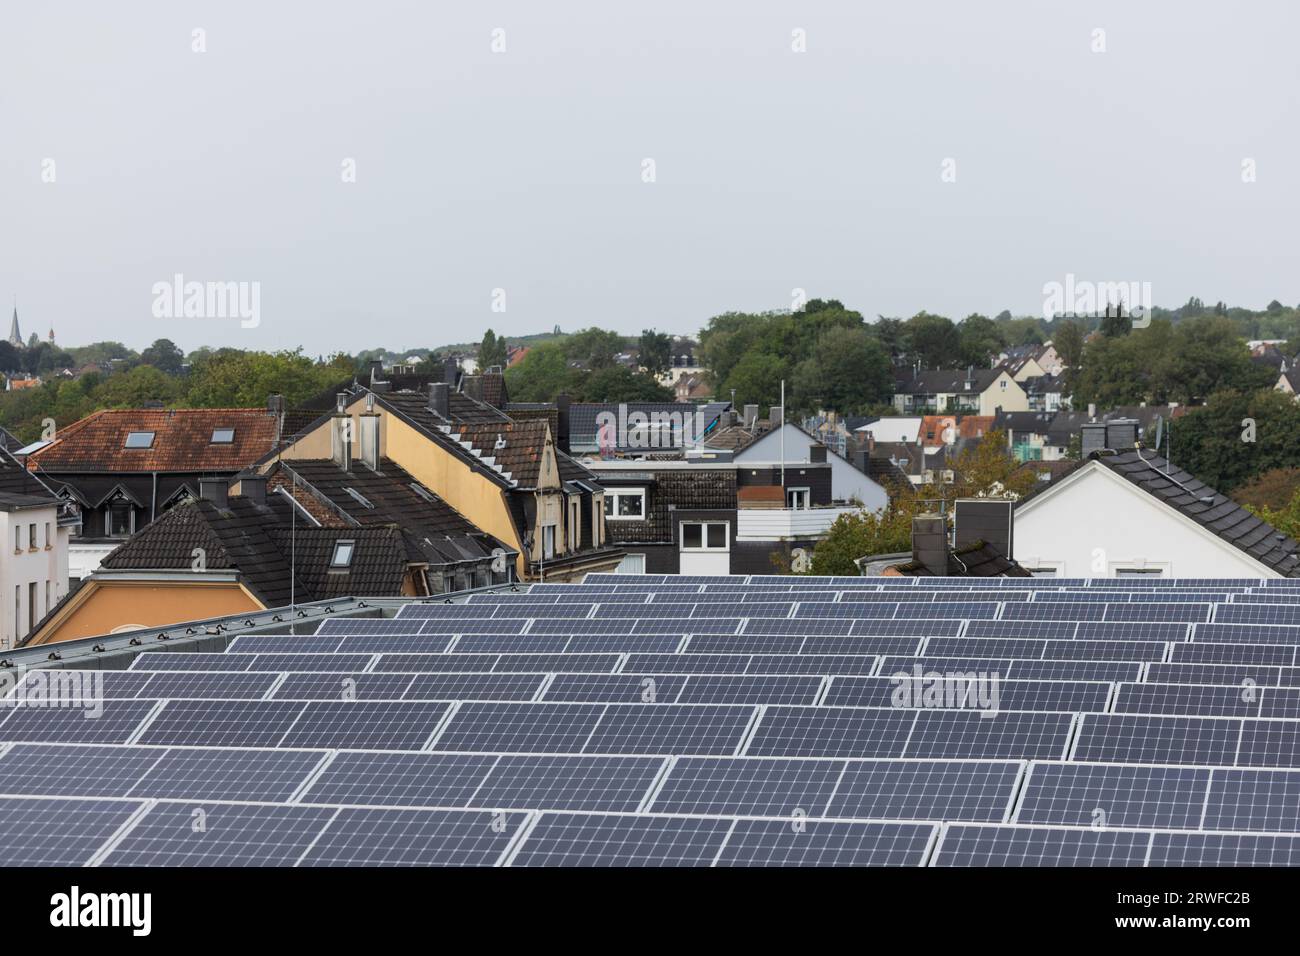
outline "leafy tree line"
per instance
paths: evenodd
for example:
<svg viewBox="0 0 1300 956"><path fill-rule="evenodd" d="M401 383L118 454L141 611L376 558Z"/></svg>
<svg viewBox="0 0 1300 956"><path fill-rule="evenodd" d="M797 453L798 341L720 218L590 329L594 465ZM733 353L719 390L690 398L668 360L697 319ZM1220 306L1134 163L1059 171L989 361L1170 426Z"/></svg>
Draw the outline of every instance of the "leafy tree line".
<svg viewBox="0 0 1300 956"><path fill-rule="evenodd" d="M270 394L283 394L290 405L303 402L356 372L355 360L345 354L318 361L302 354L300 350L271 353L224 349L201 349L185 357L170 341L163 339L136 355L115 342L87 347L87 353L98 357L86 360L105 363L120 358L122 364L106 372L92 371L75 378L52 374L38 387L0 393L0 424L24 442L39 439L45 418L53 418L60 428L100 409L139 407L148 402L159 402L168 407L264 407ZM180 374L187 358L189 366L188 374Z"/></svg>
<svg viewBox="0 0 1300 956"><path fill-rule="evenodd" d="M504 373L511 400L525 402L550 402L563 393L576 402L671 402L674 394L655 379L671 365L672 338L664 333L648 329L637 339L594 327L532 345L521 360ZM487 363L504 366L505 342L488 329L480 346L478 364L485 368L485 359L500 354L501 360ZM619 361L619 355L636 352L637 360L629 365Z"/></svg>

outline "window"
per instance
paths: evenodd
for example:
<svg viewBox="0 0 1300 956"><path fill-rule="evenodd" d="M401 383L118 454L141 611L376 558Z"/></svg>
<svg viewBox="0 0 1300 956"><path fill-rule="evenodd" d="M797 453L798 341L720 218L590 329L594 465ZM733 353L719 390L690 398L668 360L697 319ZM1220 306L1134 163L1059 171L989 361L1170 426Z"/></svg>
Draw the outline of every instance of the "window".
<svg viewBox="0 0 1300 956"><path fill-rule="evenodd" d="M116 501L109 504L105 510L106 534L110 537L129 537L133 532L133 509L130 503L126 501Z"/></svg>
<svg viewBox="0 0 1300 956"><path fill-rule="evenodd" d="M613 490L607 489L605 493L605 515L608 520L643 520L646 516L646 491L643 487L636 489L619 489Z"/></svg>
<svg viewBox="0 0 1300 956"><path fill-rule="evenodd" d="M45 612L48 613L51 606L50 596L51 590L49 581L46 581L44 589L45 591Z"/></svg>
<svg viewBox="0 0 1300 956"><path fill-rule="evenodd" d="M23 636L21 624L21 585L16 585L15 588L14 627L15 641Z"/></svg>
<svg viewBox="0 0 1300 956"><path fill-rule="evenodd" d="M581 525L581 497L576 495L570 497L569 512L568 543L568 550L577 551L581 545L580 537Z"/></svg>
<svg viewBox="0 0 1300 956"><path fill-rule="evenodd" d="M628 574L645 574L646 556L644 553L629 553L624 555L620 563L615 569L615 573Z"/></svg>
<svg viewBox="0 0 1300 956"><path fill-rule="evenodd" d="M14 530L14 551L17 553L22 551L21 543L21 524L16 524Z"/></svg>
<svg viewBox="0 0 1300 956"><path fill-rule="evenodd" d="M811 507L811 493L809 488L788 488L786 492L787 507L793 509L806 509Z"/></svg>
<svg viewBox="0 0 1300 956"><path fill-rule="evenodd" d="M52 547L51 524L47 521L45 524L45 547L48 549Z"/></svg>
<svg viewBox="0 0 1300 956"><path fill-rule="evenodd" d="M129 432L126 438L124 447L128 449L146 449L151 448L154 440L155 432Z"/></svg>
<svg viewBox="0 0 1300 956"><path fill-rule="evenodd" d="M681 527L681 550L728 550L729 526L727 522L682 522Z"/></svg>
<svg viewBox="0 0 1300 956"><path fill-rule="evenodd" d="M1002 378L999 383L1001 390L1005 391L1007 388L1007 380Z"/></svg>
<svg viewBox="0 0 1300 956"><path fill-rule="evenodd" d="M212 444L228 444L233 443L234 433L234 428L217 428L213 430L210 442Z"/></svg>
<svg viewBox="0 0 1300 956"><path fill-rule="evenodd" d="M556 527L552 524L542 526L543 542L543 558L548 559L553 558L555 554L556 534Z"/></svg>
<svg viewBox="0 0 1300 956"><path fill-rule="evenodd" d="M38 525L34 522L28 526L28 544L29 550L34 551L38 549Z"/></svg>
<svg viewBox="0 0 1300 956"><path fill-rule="evenodd" d="M1053 568L1031 568L1027 569L1033 577L1057 577L1057 571Z"/></svg>
<svg viewBox="0 0 1300 956"><path fill-rule="evenodd" d="M36 582L30 582L28 588L28 624L27 633L34 631L37 623L37 602L38 586Z"/></svg>
<svg viewBox="0 0 1300 956"><path fill-rule="evenodd" d="M1164 571L1160 568L1116 568L1115 576L1121 578L1151 576L1160 577Z"/></svg>
<svg viewBox="0 0 1300 956"><path fill-rule="evenodd" d="M331 561L331 568L349 568L355 548L355 541L350 539L336 541Z"/></svg>

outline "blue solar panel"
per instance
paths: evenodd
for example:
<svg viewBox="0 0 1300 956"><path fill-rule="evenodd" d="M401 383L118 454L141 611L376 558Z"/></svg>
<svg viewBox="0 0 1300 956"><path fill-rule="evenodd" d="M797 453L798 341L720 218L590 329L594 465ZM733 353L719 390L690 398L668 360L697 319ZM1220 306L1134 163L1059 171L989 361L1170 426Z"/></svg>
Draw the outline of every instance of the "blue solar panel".
<svg viewBox="0 0 1300 956"><path fill-rule="evenodd" d="M286 750L228 750L175 748L159 754L154 764L128 795L135 797L233 801L287 801L322 763L325 757L323 753Z"/></svg>
<svg viewBox="0 0 1300 956"><path fill-rule="evenodd" d="M1294 664L1296 659L1296 647L1289 645L1233 644L1218 643L1186 643L1172 645L1171 661L1185 663L1221 663L1279 665L1288 666Z"/></svg>
<svg viewBox="0 0 1300 956"><path fill-rule="evenodd" d="M1264 690L1256 685L1238 686L1211 686L1180 683L1171 684L1149 683L1125 683L1118 687L1113 713L1136 713L1242 717L1259 715Z"/></svg>
<svg viewBox="0 0 1300 956"><path fill-rule="evenodd" d="M717 862L719 866L920 866L935 836L935 825L920 824L813 821L799 823L765 820L738 820Z"/></svg>
<svg viewBox="0 0 1300 956"><path fill-rule="evenodd" d="M81 799L49 800L13 798L0 800L0 866L80 866L88 863L106 841L125 824L142 805L136 802Z"/></svg>
<svg viewBox="0 0 1300 956"><path fill-rule="evenodd" d="M134 785L167 752L161 749L113 746L97 746L41 744L15 744L0 756L0 793L12 795L122 797L128 795Z"/></svg>
<svg viewBox="0 0 1300 956"><path fill-rule="evenodd" d="M564 814L543 814L535 827L524 839L510 866L608 866L631 867L664 866L711 866L733 825L731 820L702 818Z"/></svg>
<svg viewBox="0 0 1300 956"><path fill-rule="evenodd" d="M679 758L672 767L662 788L649 808L652 812L716 815L732 814L778 816L820 816L845 769L842 761L798 759L720 758Z"/></svg>
<svg viewBox="0 0 1300 956"><path fill-rule="evenodd" d="M418 750L426 746L451 705L446 703L420 702L350 701L309 702L295 726L287 732L278 746L304 748Z"/></svg>
<svg viewBox="0 0 1300 956"><path fill-rule="evenodd" d="M1038 867L1061 866L1144 866L1152 835L1148 832L1087 828L1063 829L1020 826L972 825L953 824L945 829L934 855L933 866L1029 866Z"/></svg>
<svg viewBox="0 0 1300 956"><path fill-rule="evenodd" d="M951 820L1002 822L1007 819L1023 768L1020 762L884 760L880 761L850 761L825 812L826 816L882 819Z"/></svg>
<svg viewBox="0 0 1300 956"><path fill-rule="evenodd" d="M1300 644L1300 627L1285 627L1269 625L1257 625L1234 623L1197 624L1193 629L1192 640L1198 643L1288 644L1293 645Z"/></svg>
<svg viewBox="0 0 1300 956"><path fill-rule="evenodd" d="M628 754L663 754L719 755L735 753L755 714L754 707L668 704L609 705L583 750L587 753Z"/></svg>
<svg viewBox="0 0 1300 956"><path fill-rule="evenodd" d="M186 672L161 672L150 676L147 684L139 689L136 696L142 698L262 699L280 678L277 673L225 672ZM137 676L135 672L124 673L117 676Z"/></svg>
<svg viewBox="0 0 1300 956"><path fill-rule="evenodd" d="M1278 835L1190 833L1156 833L1150 855L1149 865L1154 867L1229 866L1300 866L1300 837Z"/></svg>
<svg viewBox="0 0 1300 956"><path fill-rule="evenodd" d="M309 674L289 674L272 695L273 699L297 700L400 700L415 677L410 673L381 674L313 673Z"/></svg>
<svg viewBox="0 0 1300 956"><path fill-rule="evenodd" d="M166 703L141 736L139 742L145 744L240 747L276 747L307 705L297 701L228 701L174 700Z"/></svg>
<svg viewBox="0 0 1300 956"><path fill-rule="evenodd" d="M337 810L304 806L202 803L158 803L145 813L104 858L104 866L295 866Z"/></svg>
<svg viewBox="0 0 1300 956"><path fill-rule="evenodd" d="M1112 764L1036 763L1032 765L1014 821L1020 823L1102 827L1199 828L1211 772L1205 768L1135 766Z"/></svg>
<svg viewBox="0 0 1300 956"><path fill-rule="evenodd" d="M500 813L446 810L357 809L349 808L340 811L301 859L300 866L495 866L528 818L525 813Z"/></svg>
<svg viewBox="0 0 1300 956"><path fill-rule="evenodd" d="M1036 759L1063 758L1071 730L1073 714L1005 712L993 714L952 710L921 710L903 756L929 758Z"/></svg>
<svg viewBox="0 0 1300 956"><path fill-rule="evenodd" d="M753 756L886 757L901 755L919 711L820 707L770 707L765 710L744 753Z"/></svg>
<svg viewBox="0 0 1300 956"><path fill-rule="evenodd" d="M1267 767L1300 767L1300 722L1277 720L1244 720L1236 762L1240 766Z"/></svg>
<svg viewBox="0 0 1300 956"><path fill-rule="evenodd" d="M815 704L822 690L823 678L815 675L747 675L691 675L677 699L677 703L719 704Z"/></svg>
<svg viewBox="0 0 1300 956"><path fill-rule="evenodd" d="M1229 765L1233 763L1242 722L1234 719L1135 715L1084 714L1072 759L1079 761Z"/></svg>
<svg viewBox="0 0 1300 956"><path fill-rule="evenodd" d="M687 679L685 675L618 674L614 675L583 674L579 675L557 674L547 687L542 697L546 701L617 703L671 703L676 701L677 696Z"/></svg>
<svg viewBox="0 0 1300 956"><path fill-rule="evenodd" d="M479 788L489 771L500 758L481 754L456 754L339 752L300 798L302 803L404 806L464 806Z"/></svg>
<svg viewBox="0 0 1300 956"><path fill-rule="evenodd" d="M1300 773L1286 770L1220 769L1213 770L1208 799L1204 805L1204 821L1200 828L1212 830L1290 832L1300 831Z"/></svg>
<svg viewBox="0 0 1300 956"><path fill-rule="evenodd" d="M832 655L803 653L798 655L753 655L745 669L747 674L771 674L868 675L874 671L879 660L876 656L860 654Z"/></svg>
<svg viewBox="0 0 1300 956"><path fill-rule="evenodd" d="M665 758L656 757L558 756L545 755L508 756L500 758L472 798L472 805L485 808L510 808L599 812L634 812L641 806L655 781L663 772Z"/></svg>
<svg viewBox="0 0 1300 956"><path fill-rule="evenodd" d="M403 695L408 700L469 700L492 701L528 701L534 698L545 681L545 675L520 673L463 673L445 674L426 673L416 675Z"/></svg>
<svg viewBox="0 0 1300 956"><path fill-rule="evenodd" d="M87 743L127 743L146 716L155 708L156 702L148 700L109 700L101 702L87 702L87 706L20 706L0 709L0 740L35 742Z"/></svg>
<svg viewBox="0 0 1300 956"><path fill-rule="evenodd" d="M1207 664L1154 662L1148 665L1147 681L1154 683L1172 683L1232 685L1240 685L1246 680L1262 686L1279 684L1281 668L1274 666L1246 664Z"/></svg>
<svg viewBox="0 0 1300 956"><path fill-rule="evenodd" d="M539 753L576 753L582 750L606 709L605 705L554 703L466 703L461 705L435 743L436 750L457 751Z"/></svg>

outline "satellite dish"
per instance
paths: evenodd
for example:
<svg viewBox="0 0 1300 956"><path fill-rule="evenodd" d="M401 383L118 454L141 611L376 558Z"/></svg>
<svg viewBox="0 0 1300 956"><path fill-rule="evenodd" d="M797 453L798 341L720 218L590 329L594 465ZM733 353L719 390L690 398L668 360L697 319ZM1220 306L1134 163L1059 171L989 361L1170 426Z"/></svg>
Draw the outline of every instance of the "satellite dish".
<svg viewBox="0 0 1300 956"><path fill-rule="evenodd" d="M1154 430L1154 450L1158 453L1160 448L1163 436L1164 428L1163 416L1157 415L1155 419Z"/></svg>

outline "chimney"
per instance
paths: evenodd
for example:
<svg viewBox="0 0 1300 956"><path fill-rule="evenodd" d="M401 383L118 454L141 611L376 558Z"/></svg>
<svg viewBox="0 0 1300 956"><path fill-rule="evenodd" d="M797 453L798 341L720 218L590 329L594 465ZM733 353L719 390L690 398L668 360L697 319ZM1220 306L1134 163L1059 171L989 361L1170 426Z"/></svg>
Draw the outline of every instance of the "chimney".
<svg viewBox="0 0 1300 956"><path fill-rule="evenodd" d="M369 384L372 385L382 380L383 367L381 359L372 359L368 361L369 373Z"/></svg>
<svg viewBox="0 0 1300 956"><path fill-rule="evenodd" d="M448 357L443 361L443 382L451 388L455 388L458 381L460 369L458 361L454 358Z"/></svg>
<svg viewBox="0 0 1300 956"><path fill-rule="evenodd" d="M380 415L374 412L371 405L367 410L359 416L360 434L360 455L363 461L371 470L378 471L380 455Z"/></svg>
<svg viewBox="0 0 1300 956"><path fill-rule="evenodd" d="M450 420L449 403L450 385L445 382L430 383L429 389L428 408L445 420Z"/></svg>
<svg viewBox="0 0 1300 956"><path fill-rule="evenodd" d="M1081 458L1085 461L1093 454L1107 448L1107 425L1103 423L1087 423L1081 426Z"/></svg>
<svg viewBox="0 0 1300 956"><path fill-rule="evenodd" d="M821 443L814 443L809 446L809 463L825 463L827 460L827 446Z"/></svg>
<svg viewBox="0 0 1300 956"><path fill-rule="evenodd" d="M268 413L275 418L275 443L277 448L283 438L284 419L286 408L286 403L283 395L273 394L269 396L267 405Z"/></svg>
<svg viewBox="0 0 1300 956"><path fill-rule="evenodd" d="M557 428L556 443L558 448L565 454L570 454L570 397L566 394L562 393L556 396L555 402L557 410Z"/></svg>
<svg viewBox="0 0 1300 956"><path fill-rule="evenodd" d="M868 472L870 452L869 448L860 448L853 453L853 462L856 468L864 474Z"/></svg>
<svg viewBox="0 0 1300 956"><path fill-rule="evenodd" d="M1013 557L1013 502L1009 500L991 499L960 499L955 503L954 518L954 536L956 550L980 540L989 545L1009 559Z"/></svg>
<svg viewBox="0 0 1300 956"><path fill-rule="evenodd" d="M1138 421L1131 419L1115 419L1106 423L1106 441L1109 448L1118 451L1132 450L1136 447L1138 434Z"/></svg>
<svg viewBox="0 0 1300 956"><path fill-rule="evenodd" d="M759 406L756 404L745 404L743 408L743 424L748 429L752 429L757 421Z"/></svg>
<svg viewBox="0 0 1300 956"><path fill-rule="evenodd" d="M228 480L220 477L202 477L199 479L200 495L201 499L212 503L222 510L228 509Z"/></svg>
<svg viewBox="0 0 1300 956"><path fill-rule="evenodd" d="M912 523L912 549L913 561L920 564L936 576L948 576L948 542L945 518L937 514L922 514L914 517Z"/></svg>
<svg viewBox="0 0 1300 956"><path fill-rule="evenodd" d="M263 475L248 475L240 477L240 487L241 495L255 504L262 505L266 504L267 478Z"/></svg>
<svg viewBox="0 0 1300 956"><path fill-rule="evenodd" d="M345 471L351 471L352 455L352 417L345 411L347 394L341 393L337 397L336 412L333 417L331 431L331 457L334 463Z"/></svg>
<svg viewBox="0 0 1300 956"><path fill-rule="evenodd" d="M780 426L782 419L782 406L772 405L769 410L769 417L770 421L773 426Z"/></svg>

